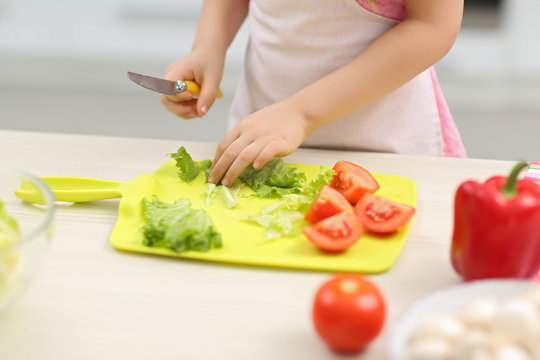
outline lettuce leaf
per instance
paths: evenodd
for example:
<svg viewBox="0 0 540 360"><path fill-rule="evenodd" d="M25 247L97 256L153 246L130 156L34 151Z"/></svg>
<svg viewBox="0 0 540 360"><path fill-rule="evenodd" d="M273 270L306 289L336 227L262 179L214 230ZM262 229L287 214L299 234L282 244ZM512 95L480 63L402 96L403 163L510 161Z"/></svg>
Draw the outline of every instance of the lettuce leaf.
<svg viewBox="0 0 540 360"><path fill-rule="evenodd" d="M209 186L205 192L206 197L205 200L205 206L208 207L217 195L221 198L229 209L235 207L239 204L239 200L241 196L240 191L243 184L242 182L237 180L229 187L222 185L217 185L209 183L207 185Z"/></svg>
<svg viewBox="0 0 540 360"><path fill-rule="evenodd" d="M279 197L283 195L299 192L306 179L305 174L298 169L288 167L281 158L272 158L265 166L260 169L256 169L251 165L242 172L238 178L255 191L257 196L266 198Z"/></svg>
<svg viewBox="0 0 540 360"><path fill-rule="evenodd" d="M291 236L299 234L302 228L307 224L304 219L304 214L298 211L277 210L276 212L269 214L260 213L260 215L246 216L242 220L253 222L266 229L264 236L267 240L278 238L284 236Z"/></svg>
<svg viewBox="0 0 540 360"><path fill-rule="evenodd" d="M247 216L242 219L253 222L267 229L264 235L266 239L273 239L278 237L298 234L308 223L303 219L305 214L325 184L329 183L335 174L334 170L330 168L321 167L316 178L298 189L298 193L282 195L281 200L262 208L259 215Z"/></svg>
<svg viewBox="0 0 540 360"><path fill-rule="evenodd" d="M307 184L300 189L300 194L309 197L313 200L316 198L324 186L324 185L329 184L332 179L336 173L333 169L321 166L318 174L315 179L312 180Z"/></svg>
<svg viewBox="0 0 540 360"><path fill-rule="evenodd" d="M200 169L200 165L193 160L189 153L188 154L186 150L183 146L178 149L176 153L169 154L176 162L176 167L179 169L178 176L186 182L190 182L198 176Z"/></svg>
<svg viewBox="0 0 540 360"><path fill-rule="evenodd" d="M208 178L210 170L210 168L212 164L212 160L208 159L206 159L199 162L198 163L200 167L205 173L205 177L207 184L208 182Z"/></svg>
<svg viewBox="0 0 540 360"><path fill-rule="evenodd" d="M189 199L181 199L177 200L172 204L160 201L158 197L154 195L152 201L143 198L143 218L145 223L141 229L144 237L143 244L147 246L163 247L179 252L191 250L207 252L212 248L218 248L222 246L222 240L213 223L206 211L198 209L192 209Z"/></svg>

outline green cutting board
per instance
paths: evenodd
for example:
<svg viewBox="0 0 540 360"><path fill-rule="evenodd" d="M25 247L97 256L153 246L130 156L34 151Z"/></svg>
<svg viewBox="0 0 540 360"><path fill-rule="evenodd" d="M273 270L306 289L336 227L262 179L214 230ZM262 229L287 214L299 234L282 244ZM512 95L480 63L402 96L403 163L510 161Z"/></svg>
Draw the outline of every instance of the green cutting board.
<svg viewBox="0 0 540 360"><path fill-rule="evenodd" d="M411 224L390 236L377 236L366 232L357 243L344 252L336 254L321 251L306 238L303 234L266 240L264 236L265 229L255 224L241 220L246 215L257 215L263 207L280 199L263 199L252 196L240 199L239 206L229 210L220 198L216 197L208 207L205 206L205 192L207 188L203 172L192 182L186 183L179 179L174 160L163 164L153 175L144 174L131 181L121 190L122 196L119 206L119 216L110 237L111 245L120 250L134 252L225 263L333 272L350 272L377 273L386 271L393 265L405 243ZM145 246L142 242L143 236L139 229L143 226L141 203L142 198L151 199L154 194L158 196L160 200L171 203L180 198L187 198L191 201L192 207L206 210L222 236L224 246L207 252L188 251L177 253L169 249ZM381 186L377 194L392 200L414 206L416 205L416 184L407 178L383 174L372 173ZM309 180L313 179L319 172L321 166L296 164L287 164L304 172Z"/></svg>

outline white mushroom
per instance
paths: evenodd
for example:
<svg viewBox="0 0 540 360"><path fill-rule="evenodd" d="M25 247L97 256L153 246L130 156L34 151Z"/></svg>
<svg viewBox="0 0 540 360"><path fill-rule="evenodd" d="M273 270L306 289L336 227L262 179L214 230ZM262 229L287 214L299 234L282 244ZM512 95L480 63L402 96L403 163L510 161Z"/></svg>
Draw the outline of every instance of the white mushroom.
<svg viewBox="0 0 540 360"><path fill-rule="evenodd" d="M461 337L465 333L466 329L462 321L455 316L447 314L436 314L426 318L416 329L413 334L412 339L436 338L440 338L452 343Z"/></svg>
<svg viewBox="0 0 540 360"><path fill-rule="evenodd" d="M461 360L478 359L483 358L490 359L491 357L487 348L488 341L487 336L485 332L480 330L469 330L457 341L453 349L451 359L454 360Z"/></svg>
<svg viewBox="0 0 540 360"><path fill-rule="evenodd" d="M529 352L521 346L514 344L506 344L494 350L494 360L531 360L532 358Z"/></svg>
<svg viewBox="0 0 540 360"><path fill-rule="evenodd" d="M452 348L452 345L448 342L441 338L435 338L431 338L417 339L417 340L412 342L412 343L408 350L407 359L410 360L448 360L450 356Z"/></svg>
<svg viewBox="0 0 540 360"><path fill-rule="evenodd" d="M475 299L465 304L460 313L461 318L467 326L475 328L488 329L493 318L496 312L497 312L498 304L496 301L490 299L484 298L478 298L480 299Z"/></svg>
<svg viewBox="0 0 540 360"><path fill-rule="evenodd" d="M509 339L518 343L524 346L533 354L537 354L540 340L540 317L533 304L529 301L522 297L517 297L508 300L502 303L494 317L492 323L492 327L493 331L506 335Z"/></svg>

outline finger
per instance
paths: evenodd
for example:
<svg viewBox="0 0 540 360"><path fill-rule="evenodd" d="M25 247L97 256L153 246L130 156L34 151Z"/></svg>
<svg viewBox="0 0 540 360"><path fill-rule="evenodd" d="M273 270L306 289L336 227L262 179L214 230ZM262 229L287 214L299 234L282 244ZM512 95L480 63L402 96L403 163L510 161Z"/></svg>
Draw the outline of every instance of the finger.
<svg viewBox="0 0 540 360"><path fill-rule="evenodd" d="M194 75L192 68L184 63L182 59L173 63L167 67L164 77L164 79L172 81L183 80L194 80L195 73ZM168 97L171 101L178 102L189 100L193 98L193 94L188 91L184 91L173 96L169 95Z"/></svg>
<svg viewBox="0 0 540 360"><path fill-rule="evenodd" d="M234 160L228 169L222 180L222 184L227 185L227 186L233 184L240 174L250 165L260 152L262 145L256 142L254 142L243 149L239 154Z"/></svg>
<svg viewBox="0 0 540 360"><path fill-rule="evenodd" d="M197 117L198 113L196 110L196 100L190 100L183 102L179 103L171 101L166 97L162 97L162 103L168 111L182 118L188 119L189 118Z"/></svg>
<svg viewBox="0 0 540 360"><path fill-rule="evenodd" d="M258 155L255 159L253 163L253 167L256 169L259 169L263 167L267 162L280 153L280 148L279 144L275 141L272 141L266 145Z"/></svg>
<svg viewBox="0 0 540 360"><path fill-rule="evenodd" d="M245 148L250 144L245 142L242 138L239 138L236 140L225 149L219 159L213 163L214 165L213 169L211 169L209 177L209 182L213 182L217 184L223 177L228 170L231 165L242 151ZM222 184L227 186L233 183L222 182Z"/></svg>
<svg viewBox="0 0 540 360"><path fill-rule="evenodd" d="M191 67L183 62L184 61L180 60L173 63L168 66L165 72L164 79L174 81L181 80L194 80L194 75Z"/></svg>
<svg viewBox="0 0 540 360"><path fill-rule="evenodd" d="M215 100L216 94L218 90L219 84L219 76L213 74L209 76L205 76L204 80L201 85L201 89L197 105L200 117L206 114L213 104Z"/></svg>
<svg viewBox="0 0 540 360"><path fill-rule="evenodd" d="M224 136L218 145L216 151L211 167L212 171L215 166L215 165L220 159L224 152L233 142L237 140L240 135L241 134L235 130L237 129L233 128Z"/></svg>
<svg viewBox="0 0 540 360"><path fill-rule="evenodd" d="M176 102L182 102L187 101L193 99L193 95L191 92L185 91L186 92L176 93L178 94L174 96L170 95L161 95L164 96L171 101Z"/></svg>

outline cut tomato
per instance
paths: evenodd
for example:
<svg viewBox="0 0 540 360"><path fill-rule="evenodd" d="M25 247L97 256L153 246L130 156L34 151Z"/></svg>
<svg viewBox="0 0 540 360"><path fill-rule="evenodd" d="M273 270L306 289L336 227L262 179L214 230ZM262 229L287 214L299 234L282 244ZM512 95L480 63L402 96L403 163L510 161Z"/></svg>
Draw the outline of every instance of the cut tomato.
<svg viewBox="0 0 540 360"><path fill-rule="evenodd" d="M313 224L343 211L352 210L352 207L348 201L339 192L328 185L325 185L305 215L305 220Z"/></svg>
<svg viewBox="0 0 540 360"><path fill-rule="evenodd" d="M339 191L351 204L356 204L364 193L375 193L379 188L379 184L371 174L369 171L360 166L350 162L341 160L335 164L333 168L336 173L330 184L333 188Z"/></svg>
<svg viewBox="0 0 540 360"><path fill-rule="evenodd" d="M306 228L303 231L307 238L318 247L323 250L333 252L340 252L345 250L357 241L361 236L363 232L362 225L359 218L355 215L353 211L343 211L333 216L329 217Z"/></svg>
<svg viewBox="0 0 540 360"><path fill-rule="evenodd" d="M408 223L411 219L415 212L415 208L409 205L398 203L382 197L371 194L365 194L355 206L355 211L366 230L376 233L391 233L397 231Z"/></svg>

